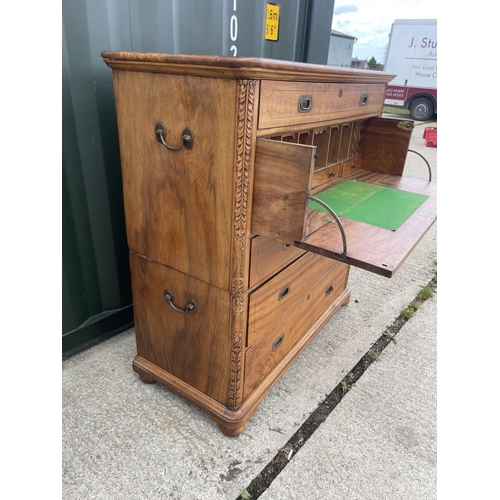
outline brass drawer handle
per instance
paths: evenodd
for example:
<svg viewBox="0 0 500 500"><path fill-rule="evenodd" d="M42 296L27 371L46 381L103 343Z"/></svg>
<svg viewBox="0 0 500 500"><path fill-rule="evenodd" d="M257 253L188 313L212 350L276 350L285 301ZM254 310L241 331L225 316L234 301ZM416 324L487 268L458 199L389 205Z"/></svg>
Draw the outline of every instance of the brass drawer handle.
<svg viewBox="0 0 500 500"><path fill-rule="evenodd" d="M160 122L158 122L155 127L155 133L157 141L161 143L168 149L174 151L180 150L183 146L187 149L192 149L194 141L194 137L193 133L189 128L185 128L182 134L181 139L181 143L177 146L172 146L166 143L166 130L164 125Z"/></svg>
<svg viewBox="0 0 500 500"><path fill-rule="evenodd" d="M277 350L281 345L282 344L284 339L285 333L283 333L273 342L272 349L273 351Z"/></svg>
<svg viewBox="0 0 500 500"><path fill-rule="evenodd" d="M286 250L290 248L291 246L291 244L284 243L283 246L283 250Z"/></svg>
<svg viewBox="0 0 500 500"><path fill-rule="evenodd" d="M185 309L181 309L177 307L173 304L173 295L171 291L167 290L165 290L164 295L165 300L168 302L175 311L184 314L190 313L194 314L197 312L197 308L196 303L193 299L191 299L187 302L186 307Z"/></svg>
<svg viewBox="0 0 500 500"><path fill-rule="evenodd" d="M326 296L330 295L333 291L334 289L333 285L331 285L326 289L325 293L325 297Z"/></svg>
<svg viewBox="0 0 500 500"><path fill-rule="evenodd" d="M307 95L300 95L299 99L298 100L298 112L301 113L305 113L310 112L312 108L313 96L309 94L305 94Z"/></svg>
<svg viewBox="0 0 500 500"><path fill-rule="evenodd" d="M285 298L289 294L290 290L291 284L287 284L286 286L281 289L279 293L278 300L280 301Z"/></svg>
<svg viewBox="0 0 500 500"><path fill-rule="evenodd" d="M359 106L362 107L366 106L368 102L369 96L369 94L365 93L366 94L361 94L360 100L359 102Z"/></svg>

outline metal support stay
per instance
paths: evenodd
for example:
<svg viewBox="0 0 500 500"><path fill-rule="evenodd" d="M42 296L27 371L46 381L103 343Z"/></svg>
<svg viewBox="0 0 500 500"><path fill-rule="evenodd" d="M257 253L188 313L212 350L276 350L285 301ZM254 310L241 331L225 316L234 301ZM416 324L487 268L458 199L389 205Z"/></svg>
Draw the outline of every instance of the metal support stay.
<svg viewBox="0 0 500 500"><path fill-rule="evenodd" d="M431 168L429 163L425 157L421 154L414 150L408 149L408 152L411 152L416 154L422 158L425 162L428 168L429 176L429 182L433 181L432 180L432 177Z"/></svg>
<svg viewBox="0 0 500 500"><path fill-rule="evenodd" d="M342 224L339 218L333 210L325 203L321 200L311 195L308 195L307 198L317 203L326 209L330 215L332 215L338 225L341 233L343 245L343 251L341 256L345 258L347 257L347 244L345 232Z"/></svg>

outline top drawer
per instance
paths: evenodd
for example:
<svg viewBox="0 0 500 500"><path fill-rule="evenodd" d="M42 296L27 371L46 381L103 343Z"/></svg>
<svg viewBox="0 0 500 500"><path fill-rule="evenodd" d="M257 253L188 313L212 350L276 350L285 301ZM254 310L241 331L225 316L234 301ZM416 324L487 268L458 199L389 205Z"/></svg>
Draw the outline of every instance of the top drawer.
<svg viewBox="0 0 500 500"><path fill-rule="evenodd" d="M385 84L308 83L302 82L288 82L264 80L261 84L258 129L276 128L284 126L293 126L325 121L363 118L377 115L381 113L385 96Z"/></svg>

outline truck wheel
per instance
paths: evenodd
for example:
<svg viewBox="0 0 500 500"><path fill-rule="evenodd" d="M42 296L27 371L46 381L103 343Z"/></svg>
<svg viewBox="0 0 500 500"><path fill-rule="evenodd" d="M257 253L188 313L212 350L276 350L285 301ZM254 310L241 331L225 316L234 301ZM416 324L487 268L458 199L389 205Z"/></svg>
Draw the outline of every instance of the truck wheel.
<svg viewBox="0 0 500 500"><path fill-rule="evenodd" d="M433 104L429 99L425 98L418 98L412 102L409 109L412 119L419 121L424 121L428 120L432 117L434 113Z"/></svg>

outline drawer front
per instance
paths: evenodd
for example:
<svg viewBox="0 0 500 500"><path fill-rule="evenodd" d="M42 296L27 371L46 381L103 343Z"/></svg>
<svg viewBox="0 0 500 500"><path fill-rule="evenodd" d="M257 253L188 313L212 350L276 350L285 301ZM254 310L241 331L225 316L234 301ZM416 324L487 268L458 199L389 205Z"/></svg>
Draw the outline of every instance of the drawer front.
<svg viewBox="0 0 500 500"><path fill-rule="evenodd" d="M269 326L267 331L252 347L247 350L246 357L244 389L245 399L259 384L272 369L307 331L321 313L328 307L334 304L346 286L350 266L338 262L338 265L321 274L321 277L313 288L308 290L303 289L293 309L283 318L279 319Z"/></svg>
<svg viewBox="0 0 500 500"><path fill-rule="evenodd" d="M261 83L258 129L264 129L298 125L333 120L355 119L359 117L377 116L381 113L385 96L385 84L306 83L302 82L287 82L266 80Z"/></svg>
<svg viewBox="0 0 500 500"><path fill-rule="evenodd" d="M229 315L231 308L231 296L228 292L138 255L129 253L133 296L134 322L138 355L158 367L221 403L226 404L228 389L228 375L231 360L226 335L219 333L230 330ZM167 299L166 291L170 292ZM181 313L187 310L192 312Z"/></svg>
<svg viewBox="0 0 500 500"><path fill-rule="evenodd" d="M237 86L229 80L180 75L160 74L138 71L120 71L114 76L124 200L126 230L129 250L221 288L229 291L231 286L227 265L232 256L233 197L229 194L235 185L230 165L234 165L236 151L233 138L237 114L236 106L227 105L237 101ZM182 148L178 151L170 151L156 138L155 129L157 122L162 122L166 129L166 142L175 146L179 144L184 128L189 127L195 135L193 149Z"/></svg>
<svg viewBox="0 0 500 500"><path fill-rule="evenodd" d="M343 177L348 176L355 173L361 169L361 156L342 162L342 174L341 174Z"/></svg>
<svg viewBox="0 0 500 500"><path fill-rule="evenodd" d="M305 252L292 245L283 243L272 239L261 236L257 236L251 240L251 253L250 270L249 287L251 288L261 282L268 278L305 253Z"/></svg>
<svg viewBox="0 0 500 500"><path fill-rule="evenodd" d="M289 313L302 298L304 292L312 288L323 273L328 272L336 266L337 262L312 253L308 253L299 259L249 296L249 314L247 346L253 345L269 328L273 323Z"/></svg>
<svg viewBox="0 0 500 500"><path fill-rule="evenodd" d="M314 172L313 177L312 184L312 188L325 184L329 183L337 179L341 176L342 163L338 163Z"/></svg>

